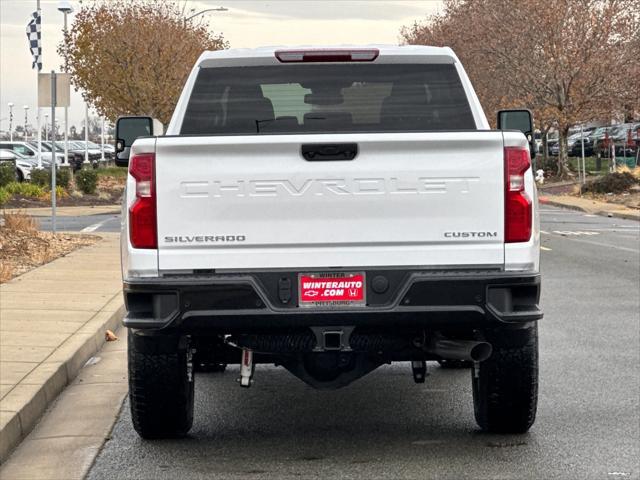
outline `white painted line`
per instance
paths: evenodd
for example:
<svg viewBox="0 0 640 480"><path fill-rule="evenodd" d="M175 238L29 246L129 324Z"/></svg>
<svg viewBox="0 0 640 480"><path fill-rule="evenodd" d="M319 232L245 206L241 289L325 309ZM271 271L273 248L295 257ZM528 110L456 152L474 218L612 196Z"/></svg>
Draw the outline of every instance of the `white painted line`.
<svg viewBox="0 0 640 480"><path fill-rule="evenodd" d="M594 245L597 246L614 249L624 251L635 253L640 253L640 250L631 248L625 247L599 242L578 238L574 236L566 236L554 234L550 235L555 237L562 238L576 242Z"/></svg>
<svg viewBox="0 0 640 480"><path fill-rule="evenodd" d="M557 230L552 233L564 236L579 236L584 235L588 236L599 235L599 232L591 231L557 231Z"/></svg>
<svg viewBox="0 0 640 480"><path fill-rule="evenodd" d="M585 214L582 216L587 217L597 217L597 215L593 214Z"/></svg>
<svg viewBox="0 0 640 480"><path fill-rule="evenodd" d="M109 221L113 219L112 218L108 218L98 223L88 226L81 230L82 233L90 233L95 231Z"/></svg>
<svg viewBox="0 0 640 480"><path fill-rule="evenodd" d="M575 210L568 209L564 210L540 210L539 209L540 213L556 215L579 215L583 212Z"/></svg>
<svg viewBox="0 0 640 480"><path fill-rule="evenodd" d="M549 232L542 230L539 231L543 234L549 235Z"/></svg>
<svg viewBox="0 0 640 480"><path fill-rule="evenodd" d="M551 251L552 249L548 247L542 246L540 246L540 249L544 251Z"/></svg>
<svg viewBox="0 0 640 480"><path fill-rule="evenodd" d="M635 231L640 232L640 228L638 227L630 226L628 227L622 226L618 227L612 228L589 228L589 231L600 232L609 232L622 233L624 230L624 233L632 233ZM629 229L634 229L632 230Z"/></svg>

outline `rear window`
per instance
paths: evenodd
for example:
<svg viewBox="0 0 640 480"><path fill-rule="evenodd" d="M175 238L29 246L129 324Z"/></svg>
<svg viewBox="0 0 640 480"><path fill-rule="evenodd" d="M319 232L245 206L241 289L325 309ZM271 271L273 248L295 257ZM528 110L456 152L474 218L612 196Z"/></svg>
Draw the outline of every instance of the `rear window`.
<svg viewBox="0 0 640 480"><path fill-rule="evenodd" d="M254 135L263 134L433 131L470 130L476 127L467 99L454 65L428 64L298 64L290 65L242 67L202 68L198 74L186 111L181 130L181 134L222 135Z"/></svg>

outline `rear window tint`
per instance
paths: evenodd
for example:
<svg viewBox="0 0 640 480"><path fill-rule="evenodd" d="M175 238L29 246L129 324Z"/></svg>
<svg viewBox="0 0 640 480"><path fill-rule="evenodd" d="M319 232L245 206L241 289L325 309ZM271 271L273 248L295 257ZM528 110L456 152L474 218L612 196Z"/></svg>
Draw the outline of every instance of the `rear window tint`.
<svg viewBox="0 0 640 480"><path fill-rule="evenodd" d="M476 127L467 99L454 65L404 64L299 64L274 66L203 68L198 74L186 111L181 130L181 134L222 135L245 135L303 133L332 133L471 130Z"/></svg>

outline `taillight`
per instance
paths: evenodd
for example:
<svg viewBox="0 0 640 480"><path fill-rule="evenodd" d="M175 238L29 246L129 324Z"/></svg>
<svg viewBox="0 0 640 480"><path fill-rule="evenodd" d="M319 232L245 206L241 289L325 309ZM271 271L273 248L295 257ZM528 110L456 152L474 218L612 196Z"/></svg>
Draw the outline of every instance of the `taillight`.
<svg viewBox="0 0 640 480"><path fill-rule="evenodd" d="M129 173L135 180L136 199L129 209L129 233L131 245L135 248L142 249L157 249L157 226L155 180L155 153L141 153L133 156L129 163Z"/></svg>
<svg viewBox="0 0 640 480"><path fill-rule="evenodd" d="M532 202L525 191L524 180L525 173L531 166L529 149L525 147L504 147L505 175L505 243L524 242L530 240L532 228Z"/></svg>
<svg viewBox="0 0 640 480"><path fill-rule="evenodd" d="M310 62L368 62L373 61L379 56L379 49L310 49L308 50L280 50L275 52L276 57L281 63Z"/></svg>

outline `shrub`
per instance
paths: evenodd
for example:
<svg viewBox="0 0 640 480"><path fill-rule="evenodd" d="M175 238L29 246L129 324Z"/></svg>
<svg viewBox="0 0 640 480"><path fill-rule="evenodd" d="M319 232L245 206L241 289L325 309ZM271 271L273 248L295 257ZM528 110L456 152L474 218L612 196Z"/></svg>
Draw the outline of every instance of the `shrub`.
<svg viewBox="0 0 640 480"><path fill-rule="evenodd" d="M65 189L60 186L56 186L56 196L57 200L68 197L70 195L69 194ZM48 190L43 192L43 193L39 198L39 199L44 201L51 202L52 196L51 197L51 192L52 191Z"/></svg>
<svg viewBox="0 0 640 480"><path fill-rule="evenodd" d="M31 182L42 187L50 188L51 182L51 171L48 169L34 169L31 173ZM68 190L71 179L71 174L69 168L56 169L56 186L60 186Z"/></svg>
<svg viewBox="0 0 640 480"><path fill-rule="evenodd" d="M41 168L36 168L31 171L30 180L32 184L37 185L43 187L48 187L50 184L50 173L47 169Z"/></svg>
<svg viewBox="0 0 640 480"><path fill-rule="evenodd" d="M118 167L107 167L103 168L98 168L97 172L99 176L110 176L118 178L126 178L128 172L128 168Z"/></svg>
<svg viewBox="0 0 640 480"><path fill-rule="evenodd" d="M639 181L640 181L640 166L637 166L631 169L626 165L622 165L617 168L617 172L619 173L623 173L627 172L630 174Z"/></svg>
<svg viewBox="0 0 640 480"><path fill-rule="evenodd" d="M96 191L98 175L95 170L84 170L84 169L77 172L75 177L75 181L76 185L83 193L88 194L92 194Z"/></svg>
<svg viewBox="0 0 640 480"><path fill-rule="evenodd" d="M12 195L12 194L7 191L4 187L0 187L0 205L4 205L6 203L11 199Z"/></svg>
<svg viewBox="0 0 640 480"><path fill-rule="evenodd" d="M56 174L56 186L59 186L66 190L68 189L70 184L71 178L70 168L57 169Z"/></svg>
<svg viewBox="0 0 640 480"><path fill-rule="evenodd" d="M635 178L633 174L628 171L610 173L590 181L586 182L582 189L583 192L600 193L621 193L626 191L631 187L639 183L638 179Z"/></svg>
<svg viewBox="0 0 640 480"><path fill-rule="evenodd" d="M44 195L45 191L41 186L28 183L19 183L14 181L8 184L4 187L7 192L14 195L20 195L26 197L31 197L36 198L40 197Z"/></svg>
<svg viewBox="0 0 640 480"><path fill-rule="evenodd" d="M12 182L15 182L16 178L16 171L15 166L13 162L0 162L0 187L3 187Z"/></svg>
<svg viewBox="0 0 640 480"><path fill-rule="evenodd" d="M4 227L11 230L21 231L31 233L35 233L38 229L38 224L36 220L32 217L22 212L10 213L3 213Z"/></svg>

